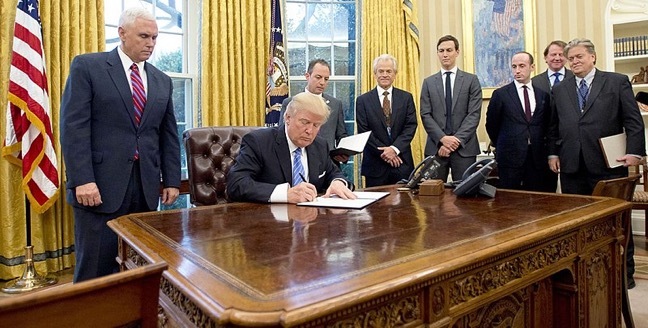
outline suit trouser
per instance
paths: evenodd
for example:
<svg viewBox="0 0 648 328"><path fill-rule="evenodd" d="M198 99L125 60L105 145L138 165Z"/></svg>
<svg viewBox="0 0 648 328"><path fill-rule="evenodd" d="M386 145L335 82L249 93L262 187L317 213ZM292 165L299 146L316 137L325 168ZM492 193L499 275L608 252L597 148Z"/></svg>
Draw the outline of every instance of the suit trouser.
<svg viewBox="0 0 648 328"><path fill-rule="evenodd" d="M137 161L132 170L128 188L121 206L115 213L102 213L93 211L91 207L73 207L75 222L75 257L76 261L74 273L74 283L119 272L119 266L116 260L118 249L117 245L118 241L117 235L107 226L107 222L120 216L132 213L149 211L143 192L139 165Z"/></svg>
<svg viewBox="0 0 648 328"><path fill-rule="evenodd" d="M471 165L476 162L476 156L463 157L455 151L451 153L449 157L442 157L437 154L436 158L440 165L439 174L438 178L446 182L450 172L452 173L452 181L458 181L463 179L463 175L467 168Z"/></svg>

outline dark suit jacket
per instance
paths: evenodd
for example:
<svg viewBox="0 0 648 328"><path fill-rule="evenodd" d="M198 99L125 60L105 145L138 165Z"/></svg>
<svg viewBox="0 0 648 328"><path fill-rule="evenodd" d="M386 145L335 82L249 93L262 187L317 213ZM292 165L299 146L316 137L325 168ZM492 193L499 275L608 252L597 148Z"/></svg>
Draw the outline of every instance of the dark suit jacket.
<svg viewBox="0 0 648 328"><path fill-rule="evenodd" d="M341 101L327 94L322 95L330 110L330 115L327 121L322 126L318 134L321 137L326 141L330 149L334 149L337 142L344 137L348 136L344 122L344 112ZM279 125L284 124L284 116L287 106L292 99L292 96L283 100L280 115Z"/></svg>
<svg viewBox="0 0 648 328"><path fill-rule="evenodd" d="M237 201L268 202L272 193L277 185L292 182L292 173L291 156L285 132L285 124L277 127L255 130L245 135L242 140L240 152L235 163L230 170L227 177L227 193L230 200ZM330 158L328 154L329 149L324 139L318 136L311 145L306 147L308 162L309 182L315 186L319 193L324 193L335 178L346 179L343 174Z"/></svg>
<svg viewBox="0 0 648 328"><path fill-rule="evenodd" d="M537 75L532 78L532 82L534 89L537 88L549 94L551 99L551 87L547 69L542 74ZM562 82L569 78L574 76L571 70L565 69L565 75Z"/></svg>
<svg viewBox="0 0 648 328"><path fill-rule="evenodd" d="M161 178L165 187L180 187L180 150L176 121L173 108L171 79L149 63L145 63L148 85L147 100L139 128L135 125L132 93L116 48L109 52L85 54L73 58L61 105L61 145L66 167L68 202L74 206L83 207L76 200L74 187L95 181L101 194L103 204L86 209L104 213L114 213L122 204L130 178L135 150L138 145L142 185L148 207L154 210L158 204Z"/></svg>
<svg viewBox="0 0 648 328"><path fill-rule="evenodd" d="M492 92L493 93L488 106L486 120L486 129L491 141L496 148L496 159L499 167L519 168L523 166L529 149L529 141L535 168L539 170L548 170L547 154L547 132L549 120L550 108L549 94L533 85L536 104L531 122L527 122L523 105L518 96L516 83L512 82Z"/></svg>
<svg viewBox="0 0 648 328"><path fill-rule="evenodd" d="M453 91L453 97L452 114L454 135L461 141L462 145L456 152L463 157L471 157L480 154L480 149L476 131L481 117L482 101L482 88L476 75L457 70ZM441 138L446 135L444 131L446 123L446 114L444 84L444 80L440 71L424 79L421 93L420 115L428 136L425 148L425 156L436 155Z"/></svg>
<svg viewBox="0 0 648 328"><path fill-rule="evenodd" d="M565 79L557 86L553 88L552 113L549 135L549 154L558 155L560 160L561 172L566 173L575 173L579 170L580 160L579 152L582 152L588 172L597 175L608 175L623 174L627 169L622 167L611 169L607 168L599 143L599 138L621 133L625 130L627 135L626 154L645 155L644 124L635 99L631 85L627 76L617 73L601 71L597 69L588 96L583 113L579 110L576 81L574 76Z"/></svg>
<svg viewBox="0 0 648 328"><path fill-rule="evenodd" d="M393 87L392 101L391 135L388 134L385 118L376 87L370 91L359 96L356 100L356 122L359 133L372 131L364 150L361 171L363 176L378 177L386 174L392 169L390 165L380 158L382 152L376 147L394 146L400 150L399 155L404 162L398 169L406 179L414 168L413 158L410 145L417 128L416 110L412 95L408 92Z"/></svg>

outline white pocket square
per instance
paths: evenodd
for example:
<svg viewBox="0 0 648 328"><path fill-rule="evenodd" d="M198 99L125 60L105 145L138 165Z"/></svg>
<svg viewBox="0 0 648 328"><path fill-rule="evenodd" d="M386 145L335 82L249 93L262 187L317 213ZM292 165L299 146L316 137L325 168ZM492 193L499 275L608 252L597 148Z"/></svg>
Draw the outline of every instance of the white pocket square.
<svg viewBox="0 0 648 328"><path fill-rule="evenodd" d="M326 172L325 170L323 173L318 176L318 178L321 178L325 176Z"/></svg>

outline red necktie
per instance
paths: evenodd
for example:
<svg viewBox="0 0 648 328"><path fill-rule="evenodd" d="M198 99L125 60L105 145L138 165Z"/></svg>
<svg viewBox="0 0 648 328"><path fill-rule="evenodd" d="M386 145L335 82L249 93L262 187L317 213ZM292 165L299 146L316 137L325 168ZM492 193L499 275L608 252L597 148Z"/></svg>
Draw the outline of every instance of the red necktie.
<svg viewBox="0 0 648 328"><path fill-rule="evenodd" d="M530 122L532 117L531 110L530 100L529 99L528 88L525 84L523 87L524 102L524 106L525 114L527 122Z"/></svg>
<svg viewBox="0 0 648 328"><path fill-rule="evenodd" d="M142 80L140 75L138 66L134 63L130 66L131 72L131 77L132 95L134 106L134 116L137 126L139 126L143 112L146 102L146 96ZM139 159L139 152L137 147L136 149L134 159Z"/></svg>

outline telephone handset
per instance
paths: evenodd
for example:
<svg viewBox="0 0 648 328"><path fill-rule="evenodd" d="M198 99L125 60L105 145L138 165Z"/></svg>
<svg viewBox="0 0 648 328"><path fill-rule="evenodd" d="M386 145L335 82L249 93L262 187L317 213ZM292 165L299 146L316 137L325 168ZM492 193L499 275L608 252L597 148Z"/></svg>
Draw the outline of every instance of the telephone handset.
<svg viewBox="0 0 648 328"><path fill-rule="evenodd" d="M421 162L415 168L410 175L407 182L406 187L411 189L418 188L418 185L424 180L438 178L438 170L441 164L437 161L435 156L428 156Z"/></svg>
<svg viewBox="0 0 648 328"><path fill-rule="evenodd" d="M496 192L496 188L485 183L491 171L498 165L494 159L484 159L471 165L463 174L461 181L452 192L458 196L468 196L480 194L490 197L494 197Z"/></svg>

